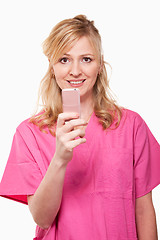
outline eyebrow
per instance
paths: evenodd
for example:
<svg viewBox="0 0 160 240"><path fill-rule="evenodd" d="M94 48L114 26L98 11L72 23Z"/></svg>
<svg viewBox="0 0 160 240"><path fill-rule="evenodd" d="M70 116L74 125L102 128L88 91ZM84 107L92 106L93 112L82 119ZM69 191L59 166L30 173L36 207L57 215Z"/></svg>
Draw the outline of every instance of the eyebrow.
<svg viewBox="0 0 160 240"><path fill-rule="evenodd" d="M90 56L94 57L95 55L90 53L86 53L84 54L79 55L82 57L85 56ZM66 53L64 53L63 56L65 55L66 56L72 56L70 54Z"/></svg>

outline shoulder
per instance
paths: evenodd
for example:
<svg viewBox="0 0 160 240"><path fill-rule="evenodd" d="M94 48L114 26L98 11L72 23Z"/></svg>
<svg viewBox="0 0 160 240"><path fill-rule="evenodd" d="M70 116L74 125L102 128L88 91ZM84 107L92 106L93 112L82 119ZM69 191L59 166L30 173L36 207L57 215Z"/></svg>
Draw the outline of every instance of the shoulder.
<svg viewBox="0 0 160 240"><path fill-rule="evenodd" d="M25 144L29 145L33 145L33 142L35 142L35 140L37 133L35 133L41 130L36 130L36 126L32 123L30 122L30 118L27 119L23 120L17 127L15 133L15 137L14 135L15 139L16 139L21 142L25 142Z"/></svg>
<svg viewBox="0 0 160 240"><path fill-rule="evenodd" d="M123 113L122 120L123 121L125 126L127 126L127 130L130 131L132 129L133 134L134 138L134 140L143 142L148 141L149 141L154 144L157 143L158 143L151 131L145 120L142 118L140 114L131 110L126 109L122 111L124 112Z"/></svg>
<svg viewBox="0 0 160 240"><path fill-rule="evenodd" d="M31 122L31 118L31 117L24 120L17 126L16 131L19 134L25 139L25 138L29 139L32 138L33 140L33 137L36 138L40 136L46 134L44 135L48 135L46 133L48 133L47 129L45 129L45 133L41 131L39 127L40 126L38 126Z"/></svg>
<svg viewBox="0 0 160 240"><path fill-rule="evenodd" d="M24 133L29 131L32 132L39 133L41 132L38 126L31 121L32 118L33 120L33 117L30 117L24 120L17 126L16 130L20 132L24 132ZM38 114L34 116L35 118L43 113L44 112L42 112L38 113Z"/></svg>
<svg viewBox="0 0 160 240"><path fill-rule="evenodd" d="M145 124L145 122L143 118L142 118L140 114L134 111L129 109L123 108L122 111L122 116L120 125L129 125L131 128L131 126L133 127L137 127L141 125Z"/></svg>
<svg viewBox="0 0 160 240"><path fill-rule="evenodd" d="M141 136L145 138L148 135L150 135L150 130L148 126L142 116L138 113L129 109L123 109L122 112L122 116L120 124L118 128L118 132L119 131L124 134L132 134L133 139L135 140L137 137Z"/></svg>
<svg viewBox="0 0 160 240"><path fill-rule="evenodd" d="M125 108L123 108L122 111L122 119L124 117L130 120L136 120L134 119L142 120L142 118L140 114L139 113L129 109Z"/></svg>
<svg viewBox="0 0 160 240"><path fill-rule="evenodd" d="M21 133L21 132L25 133L27 131L31 131L36 129L38 127L36 126L32 123L30 121L31 118L29 118L24 120L17 126L16 130Z"/></svg>
<svg viewBox="0 0 160 240"><path fill-rule="evenodd" d="M39 129L41 128L35 124L31 121L32 117L26 119L19 124L16 129L16 134L17 132L19 136L20 134L22 138L26 141L35 141L37 142L48 139L48 138L53 137L49 131L48 127L47 126L43 128L43 130ZM40 115L40 113L35 116L35 117L39 115Z"/></svg>

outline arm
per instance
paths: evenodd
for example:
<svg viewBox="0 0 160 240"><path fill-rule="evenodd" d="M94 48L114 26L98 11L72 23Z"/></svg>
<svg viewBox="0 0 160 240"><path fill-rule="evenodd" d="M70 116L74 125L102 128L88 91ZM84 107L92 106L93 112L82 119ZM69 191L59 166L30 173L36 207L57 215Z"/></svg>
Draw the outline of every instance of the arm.
<svg viewBox="0 0 160 240"><path fill-rule="evenodd" d="M50 227L56 216L60 207L61 200L64 180L66 168L66 166L58 163L58 159L54 159L56 158L54 156L46 173L46 174L34 195L28 196L28 203L30 211L36 224L40 226L42 229L46 229Z"/></svg>
<svg viewBox="0 0 160 240"><path fill-rule="evenodd" d="M157 231L156 221L156 217L154 207L152 201L152 196L151 192L144 196L136 199L136 223L138 236L138 240L158 240Z"/></svg>
<svg viewBox="0 0 160 240"><path fill-rule="evenodd" d="M65 126L65 120L76 118L75 115L67 113L60 114L57 122L56 141L56 150L53 158L49 166L45 176L39 186L34 195L28 196L28 205L34 220L41 228L46 229L50 227L54 220L59 210L61 202L63 189L65 174L68 162L71 161L73 154L73 148L85 142L87 139L83 138L85 134L84 129L73 129L78 126L83 126L87 124L81 119L76 119L69 121ZM79 136L81 138L74 139Z"/></svg>

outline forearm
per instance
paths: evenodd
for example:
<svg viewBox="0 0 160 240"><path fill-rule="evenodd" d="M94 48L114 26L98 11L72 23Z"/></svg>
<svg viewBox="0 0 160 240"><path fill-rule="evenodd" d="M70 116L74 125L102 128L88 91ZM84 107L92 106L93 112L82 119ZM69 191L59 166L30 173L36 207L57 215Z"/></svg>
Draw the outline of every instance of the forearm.
<svg viewBox="0 0 160 240"><path fill-rule="evenodd" d="M86 126L87 123L82 119L80 119L76 113L61 113L58 117L57 123L56 136L56 149L55 154L49 166L45 176L42 181L34 195L28 197L28 204L34 220L42 228L46 228L50 227L54 220L59 210L62 198L63 188L66 169L68 163L72 160L73 154L73 149L77 146L86 142L86 140L84 137L85 133L84 129L76 128L82 126ZM64 123L69 120L68 124Z"/></svg>
<svg viewBox="0 0 160 240"><path fill-rule="evenodd" d="M136 221L138 237L138 240L158 240L157 231L156 217L155 212L153 205L148 209L144 209L136 214Z"/></svg>
<svg viewBox="0 0 160 240"><path fill-rule="evenodd" d="M48 228L53 222L57 214L60 207L62 196L64 180L66 168L67 167L59 163L53 158L44 178L38 188L34 195L29 199L29 207L32 214L33 218L38 225L42 228Z"/></svg>

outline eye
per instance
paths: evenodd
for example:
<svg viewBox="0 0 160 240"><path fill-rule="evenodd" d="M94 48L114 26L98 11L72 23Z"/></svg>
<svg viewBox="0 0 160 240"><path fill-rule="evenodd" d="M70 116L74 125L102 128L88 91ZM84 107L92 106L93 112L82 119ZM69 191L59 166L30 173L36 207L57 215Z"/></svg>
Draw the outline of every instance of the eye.
<svg viewBox="0 0 160 240"><path fill-rule="evenodd" d="M82 63L83 62L84 62L88 63L92 61L93 60L89 57L83 57Z"/></svg>
<svg viewBox="0 0 160 240"><path fill-rule="evenodd" d="M64 64L69 62L69 59L65 57L64 57L60 59L60 62Z"/></svg>

